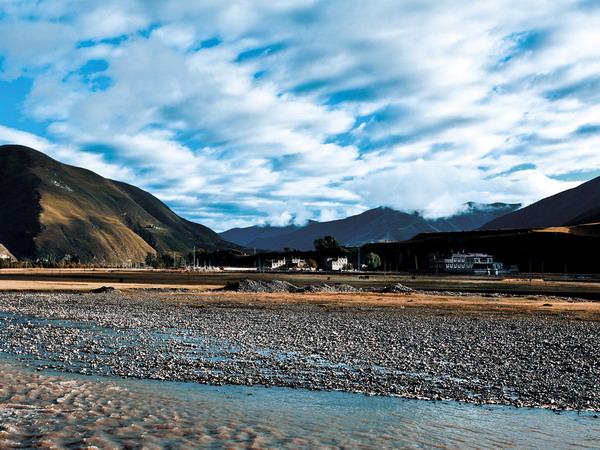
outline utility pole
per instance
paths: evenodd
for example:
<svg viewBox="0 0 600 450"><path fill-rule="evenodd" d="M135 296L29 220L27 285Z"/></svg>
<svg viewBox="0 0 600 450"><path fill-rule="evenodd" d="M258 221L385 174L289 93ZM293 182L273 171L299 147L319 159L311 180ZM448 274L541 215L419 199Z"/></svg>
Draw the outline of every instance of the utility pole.
<svg viewBox="0 0 600 450"><path fill-rule="evenodd" d="M530 284L532 281L532 263L531 258L529 262L530 274Z"/></svg>

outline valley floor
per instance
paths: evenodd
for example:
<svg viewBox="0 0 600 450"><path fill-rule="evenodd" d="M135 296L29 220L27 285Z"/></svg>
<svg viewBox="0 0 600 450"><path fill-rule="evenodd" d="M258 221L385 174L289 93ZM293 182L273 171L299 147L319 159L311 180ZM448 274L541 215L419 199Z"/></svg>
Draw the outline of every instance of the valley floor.
<svg viewBox="0 0 600 450"><path fill-rule="evenodd" d="M183 288L195 291L219 288L229 283L248 278L261 281L283 280L298 286L341 283L365 290L389 286L400 283L416 290L457 293L472 293L512 295L539 295L569 297L600 301L600 275L528 274L507 277L497 276L480 276L455 274L435 276L431 274L333 272L270 272L264 273L227 271L199 272L142 269L35 269L0 269L0 291L28 291L32 292L65 291L85 292L105 286L111 286L121 289L160 288Z"/></svg>

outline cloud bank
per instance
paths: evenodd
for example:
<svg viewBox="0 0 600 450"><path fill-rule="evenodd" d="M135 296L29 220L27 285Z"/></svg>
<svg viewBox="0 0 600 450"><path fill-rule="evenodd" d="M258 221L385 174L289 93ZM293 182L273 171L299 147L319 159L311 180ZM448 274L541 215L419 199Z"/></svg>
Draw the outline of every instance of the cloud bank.
<svg viewBox="0 0 600 450"><path fill-rule="evenodd" d="M421 212L428 217L441 217L459 210L466 201L530 203L600 174L600 29L597 25L600 3L592 1L542 0L484 2L445 0L436 2L377 0L370 2L323 0L192 2L182 0L30 1L5 0L0 15L0 92L6 100L0 108L0 141L31 145L65 162L85 167L151 191L181 215L221 231L233 226L338 218L378 206Z"/></svg>

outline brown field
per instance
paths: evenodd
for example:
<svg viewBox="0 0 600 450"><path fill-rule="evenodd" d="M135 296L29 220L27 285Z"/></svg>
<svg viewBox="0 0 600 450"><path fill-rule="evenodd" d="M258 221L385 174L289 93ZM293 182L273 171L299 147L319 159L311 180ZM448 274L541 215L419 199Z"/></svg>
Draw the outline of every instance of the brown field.
<svg viewBox="0 0 600 450"><path fill-rule="evenodd" d="M337 293L272 293L203 292L195 294L184 293L170 298L167 301L200 307L218 304L223 305L240 306L249 305L266 308L293 303L304 303L317 305L325 310L336 307L415 309L428 313L443 315L454 314L538 315L546 317L575 319L580 320L600 320L600 302L581 302L533 297L512 297L494 298L477 296L471 297L444 295L406 294Z"/></svg>
<svg viewBox="0 0 600 450"><path fill-rule="evenodd" d="M88 269L2 269L0 273L0 291L61 292L84 292L104 286L115 286L129 295L143 295L143 288L161 289L184 288L188 291L167 296L168 301L177 302L199 306L219 303L234 305L251 303L256 306L266 307L289 303L314 303L324 308L333 307L367 307L418 308L441 314L464 313L527 314L595 320L600 320L600 302L596 301L600 295L600 283L591 281L544 281L540 279L459 276L445 277L401 275L369 275L369 279L359 279L356 274L228 273L188 273L175 271ZM466 296L451 292L418 294L336 293L287 293L265 294L212 291L226 284L244 278L268 280L275 279L285 280L297 285L346 283L355 287L368 288L387 286L400 283L416 289L436 291L482 292L488 294ZM584 296L592 301L578 301L577 296ZM501 292L502 296L488 296L493 292Z"/></svg>
<svg viewBox="0 0 600 450"><path fill-rule="evenodd" d="M600 277L587 276L580 279L570 277L566 278L561 274L545 274L543 280L540 274L522 274L503 277L459 275L436 276L427 274L417 275L389 273L366 274L366 279L354 273L326 273L322 272L306 273L280 272L261 273L253 272L199 272L193 273L181 271L137 269L0 269L0 291L13 290L75 290L83 291L106 285L122 288L159 287L184 287L188 289L199 290L221 287L228 283L247 278L265 280L284 280L299 286L314 284L328 284L343 283L358 288L377 288L401 283L414 289L425 290L475 292L518 294L538 294L577 297L600 300Z"/></svg>

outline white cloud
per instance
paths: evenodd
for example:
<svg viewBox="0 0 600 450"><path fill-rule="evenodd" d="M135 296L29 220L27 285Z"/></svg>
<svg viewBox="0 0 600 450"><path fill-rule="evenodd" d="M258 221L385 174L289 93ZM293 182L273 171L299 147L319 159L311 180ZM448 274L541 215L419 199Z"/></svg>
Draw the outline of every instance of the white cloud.
<svg viewBox="0 0 600 450"><path fill-rule="evenodd" d="M97 155L80 152L77 148L69 146L58 145L46 139L33 134L14 129L0 125L0 145L23 145L38 150L55 159L67 164L86 168L95 172L107 178L122 180L133 179L134 173L131 169L117 165L108 164L101 155Z"/></svg>
<svg viewBox="0 0 600 450"><path fill-rule="evenodd" d="M43 152L50 152L56 147L47 140L33 134L14 129L0 125L0 142L3 145L22 145L37 149Z"/></svg>
<svg viewBox="0 0 600 450"><path fill-rule="evenodd" d="M147 188L181 212L221 230L228 224L333 218L382 205L438 216L454 213L466 201L531 201L572 186L549 177L600 167L600 133L592 131L600 122L600 96L594 93L600 85L599 31L594 14L567 0L505 0L486 2L377 0L372 2L301 0L278 2L236 0L229 2L110 0L104 2L57 0L49 3L4 1L5 16L0 19L0 56L4 56L0 79L33 78L33 88L23 103L26 118L49 124L44 141L2 127L0 132L45 148L70 160ZM106 68L97 73L84 73L89 60L105 60ZM582 126L593 132L576 134Z"/></svg>

